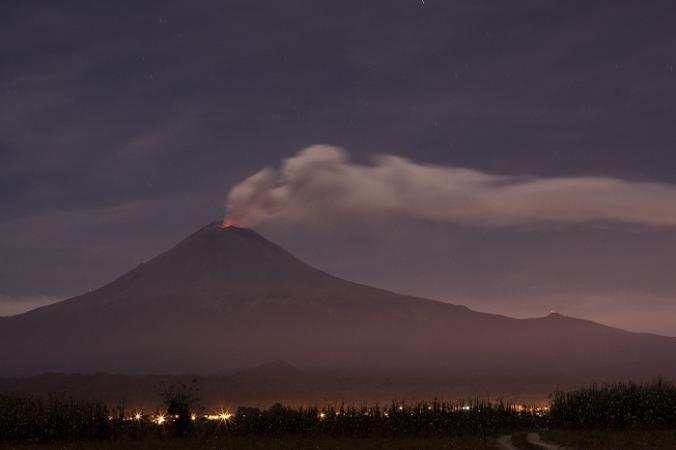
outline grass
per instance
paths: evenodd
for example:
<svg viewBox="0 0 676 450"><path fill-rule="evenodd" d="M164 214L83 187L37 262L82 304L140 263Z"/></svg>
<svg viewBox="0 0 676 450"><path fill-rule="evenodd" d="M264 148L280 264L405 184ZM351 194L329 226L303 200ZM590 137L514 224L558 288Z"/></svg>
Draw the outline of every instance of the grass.
<svg viewBox="0 0 676 450"><path fill-rule="evenodd" d="M543 440L561 445L571 450L670 450L676 449L676 429L670 430L607 430L603 431L557 430L544 431L540 433Z"/></svg>
<svg viewBox="0 0 676 450"><path fill-rule="evenodd" d="M444 438L301 438L294 437L276 438L252 437L235 437L231 439L194 440L186 439L155 440L83 443L39 445L31 445L27 444L6 447L7 450L363 450L435 450L439 449L452 450L495 450L494 444L490 443L486 446L481 438L469 436L464 437Z"/></svg>

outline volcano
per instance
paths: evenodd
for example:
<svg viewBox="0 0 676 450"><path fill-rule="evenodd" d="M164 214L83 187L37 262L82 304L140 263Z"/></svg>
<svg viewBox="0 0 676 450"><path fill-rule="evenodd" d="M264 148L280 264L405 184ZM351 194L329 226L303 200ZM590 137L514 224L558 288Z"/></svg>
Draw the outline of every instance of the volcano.
<svg viewBox="0 0 676 450"><path fill-rule="evenodd" d="M670 377L676 374L676 338L634 333L556 314L534 319L517 319L472 311L466 307L399 294L343 280L308 265L254 231L217 222L204 227L164 253L95 291L0 321L0 376L30 375L45 372L105 372L135 374L159 373L168 374L194 373L215 374L236 371L280 360L304 369L331 369L375 373L470 373L475 372L514 373L528 369L550 372L619 375L626 373Z"/></svg>

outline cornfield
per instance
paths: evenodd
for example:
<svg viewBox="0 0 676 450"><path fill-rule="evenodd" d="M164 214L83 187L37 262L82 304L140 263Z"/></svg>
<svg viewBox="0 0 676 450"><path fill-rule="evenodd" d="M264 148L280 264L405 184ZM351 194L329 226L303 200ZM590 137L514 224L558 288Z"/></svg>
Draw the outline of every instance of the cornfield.
<svg viewBox="0 0 676 450"><path fill-rule="evenodd" d="M275 435L288 434L339 436L368 436L375 435L398 436L437 436L471 434L477 435L494 434L500 431L533 427L541 418L533 411L517 411L509 405L475 401L469 404L455 404L444 402L421 403L414 405L392 404L387 407L356 407L343 405L338 407L291 409L278 404L264 410L253 408L240 408L235 415L231 430L238 434Z"/></svg>
<svg viewBox="0 0 676 450"><path fill-rule="evenodd" d="M537 428L566 429L655 429L676 427L676 386L672 383L659 380L652 383L621 383L589 386L566 392L560 391L553 394L550 408L525 408L521 406L475 400L464 403L435 402L414 404L394 403L387 406L360 407L341 405L322 408L312 407L292 408L277 404L267 408L240 407L235 413L223 411L210 415L202 415L172 404L165 410L158 410L153 414L110 408L103 403L75 401L67 397L54 395L43 398L0 394L0 443L33 442L69 442L87 440L112 440L183 437L206 438L230 436L299 437L423 437L480 436L484 438L498 434Z"/></svg>
<svg viewBox="0 0 676 450"><path fill-rule="evenodd" d="M550 424L554 427L570 428L603 429L656 428L676 427L676 386L671 382L658 380L650 383L636 383L632 382L590 386L567 392L556 392L551 403Z"/></svg>
<svg viewBox="0 0 676 450"><path fill-rule="evenodd" d="M97 439L109 437L112 431L108 408L104 404L95 402L78 402L59 396L50 396L45 399L37 399L16 396L0 395L0 441L66 441L84 439Z"/></svg>
<svg viewBox="0 0 676 450"><path fill-rule="evenodd" d="M518 411L509 405L475 401L467 404L453 404L444 402L422 403L416 405L392 404L387 407L364 407L342 406L322 408L291 408L276 404L266 409L254 408L240 408L233 414L199 415L192 413L188 418L189 424L186 431L182 429L182 418L158 411L154 415L135 412L111 411L105 404L93 402L77 402L61 396L52 396L46 399L0 395L0 442L62 442L86 440L106 440L156 438L183 436L202 438L225 436L248 436L359 437L375 436L400 437L456 436L463 435L490 436L499 432L533 427L544 418L534 412Z"/></svg>

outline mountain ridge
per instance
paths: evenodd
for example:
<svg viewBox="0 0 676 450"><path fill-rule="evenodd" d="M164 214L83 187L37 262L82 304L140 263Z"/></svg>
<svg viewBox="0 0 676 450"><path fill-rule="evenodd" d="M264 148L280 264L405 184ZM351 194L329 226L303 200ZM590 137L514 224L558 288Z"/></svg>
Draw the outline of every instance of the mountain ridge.
<svg viewBox="0 0 676 450"><path fill-rule="evenodd" d="M216 221L196 231L166 251L94 291L3 320L0 329L0 357L9 363L0 368L0 375L29 375L47 371L143 373L226 373L283 359L298 368L333 368L362 371L407 371L456 372L460 370L508 370L525 365L541 366L560 371L594 370L603 366L673 361L676 369L676 338L634 333L554 313L542 318L518 319L473 311L460 305L403 295L337 278L307 264L249 228L225 227Z"/></svg>

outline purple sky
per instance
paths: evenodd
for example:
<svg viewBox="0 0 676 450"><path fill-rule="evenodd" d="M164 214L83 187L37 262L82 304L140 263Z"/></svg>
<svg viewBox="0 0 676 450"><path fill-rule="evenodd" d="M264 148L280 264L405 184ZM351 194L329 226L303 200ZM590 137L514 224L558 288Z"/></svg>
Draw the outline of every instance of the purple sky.
<svg viewBox="0 0 676 450"><path fill-rule="evenodd" d="M676 9L671 1L414 1L287 1L122 2L117 3L10 1L0 5L0 316L96 288L168 247L202 225L223 216L229 189L266 166L278 169L283 160L314 144L344 147L355 166L373 167L371 155L396 155L419 165L462 168L511 180L598 177L631 183L660 183L667 188L658 195L643 192L613 216L594 214L586 221L509 221L498 226L415 213L367 217L344 211L322 222L268 220L255 228L313 265L352 280L520 317L547 314L551 309L630 329L676 335L676 227L652 220L675 213L668 194L676 182ZM589 200L595 212L616 199L586 192L574 204ZM658 206L632 213L647 217L645 221L618 220L627 211L648 203ZM624 201L636 191L617 190ZM492 208L493 221L505 217Z"/></svg>

